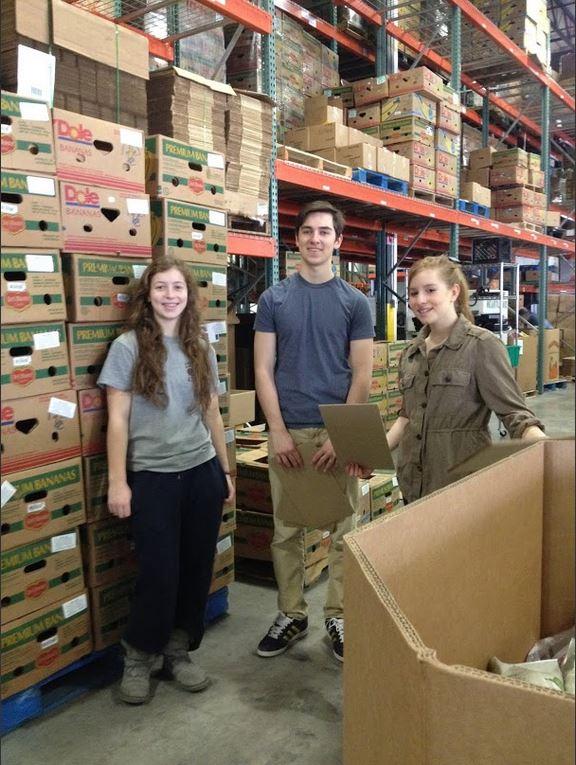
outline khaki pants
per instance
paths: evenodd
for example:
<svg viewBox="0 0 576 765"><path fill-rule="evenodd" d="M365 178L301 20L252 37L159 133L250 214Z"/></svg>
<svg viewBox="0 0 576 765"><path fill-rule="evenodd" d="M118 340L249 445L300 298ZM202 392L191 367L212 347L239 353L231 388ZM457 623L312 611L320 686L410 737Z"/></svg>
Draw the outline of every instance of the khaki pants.
<svg viewBox="0 0 576 765"><path fill-rule="evenodd" d="M304 545L304 529L287 525L274 514L274 534L271 548L275 574L278 586L278 609L291 617L300 619L307 616L307 603L304 597L305 552ZM325 618L343 616L343 536L354 528L356 515L352 514L330 527L331 543L329 550L329 583L324 609ZM289 429L290 434L297 446L310 441L320 448L328 436L326 430L321 428ZM282 495L282 485L276 473L274 455L270 452L269 467L272 500L274 508L278 508ZM352 507L356 509L358 501L359 482L357 478L346 477L346 492ZM310 528L315 528L313 518L310 519Z"/></svg>

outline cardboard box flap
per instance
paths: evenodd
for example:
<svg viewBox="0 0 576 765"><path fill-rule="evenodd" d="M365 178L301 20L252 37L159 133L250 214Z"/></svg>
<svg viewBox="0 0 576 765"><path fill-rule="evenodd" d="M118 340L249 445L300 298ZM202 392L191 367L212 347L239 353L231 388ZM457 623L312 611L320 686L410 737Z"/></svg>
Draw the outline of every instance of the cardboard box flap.
<svg viewBox="0 0 576 765"><path fill-rule="evenodd" d="M320 412L322 416L339 461L343 464L355 463L368 468L375 468L394 471L395 467L386 437L386 432L379 409L377 404L335 404L333 405L320 405Z"/></svg>
<svg viewBox="0 0 576 765"><path fill-rule="evenodd" d="M174 66L170 68L179 76L209 88L213 91L229 95L235 95L236 91L229 85L223 83L210 80L198 74Z"/></svg>
<svg viewBox="0 0 576 765"><path fill-rule="evenodd" d="M237 88L233 90L235 95L241 95L249 97L267 104L273 107L278 105L277 101L276 101L266 94L248 90L240 89Z"/></svg>

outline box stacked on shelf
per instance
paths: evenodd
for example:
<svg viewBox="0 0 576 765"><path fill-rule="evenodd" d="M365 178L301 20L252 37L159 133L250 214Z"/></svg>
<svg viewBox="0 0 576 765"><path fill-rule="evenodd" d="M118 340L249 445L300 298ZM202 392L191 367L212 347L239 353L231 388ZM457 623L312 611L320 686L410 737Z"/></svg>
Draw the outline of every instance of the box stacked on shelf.
<svg viewBox="0 0 576 765"><path fill-rule="evenodd" d="M511 149L497 152L492 155L492 167L490 173L490 179L492 190L492 201L495 219L517 225L526 225L541 230L545 224L547 203L543 190L543 174L540 168L540 157L526 152L521 149Z"/></svg>
<svg viewBox="0 0 576 765"><path fill-rule="evenodd" d="M539 62L545 67L550 66L550 21L548 14L546 0L500 0L500 21L499 25L503 32L514 42L528 53L534 55Z"/></svg>
<svg viewBox="0 0 576 765"><path fill-rule="evenodd" d="M54 89L54 106L106 120L117 120L123 124L145 130L147 121L146 84L148 77L148 45L144 36L60 0L7 0L2 7L2 55L1 70L3 87L10 90L22 92L18 80L18 63L27 52L18 49L19 44L45 53L49 51L54 55L57 74ZM47 66L43 62L27 66ZM93 45L93 40L98 40L98 46Z"/></svg>

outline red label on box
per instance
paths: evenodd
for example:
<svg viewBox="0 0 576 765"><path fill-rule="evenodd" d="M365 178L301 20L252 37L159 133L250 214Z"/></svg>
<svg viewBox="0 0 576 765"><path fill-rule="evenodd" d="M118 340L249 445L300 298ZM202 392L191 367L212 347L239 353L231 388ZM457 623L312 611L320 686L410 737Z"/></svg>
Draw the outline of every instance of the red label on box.
<svg viewBox="0 0 576 765"><path fill-rule="evenodd" d="M32 304L32 300L30 294L26 291L22 292L10 293L6 293L5 300L6 306L18 311L24 310Z"/></svg>
<svg viewBox="0 0 576 765"><path fill-rule="evenodd" d="M48 580L41 580L28 586L25 594L27 599L31 599L39 597L48 589Z"/></svg>
<svg viewBox="0 0 576 765"><path fill-rule="evenodd" d="M26 368L24 369L17 369L12 373L11 378L12 383L23 386L27 385L34 381L35 377L35 371L31 368Z"/></svg>
<svg viewBox="0 0 576 765"><path fill-rule="evenodd" d="M206 250L206 243L203 241L195 241L193 247L196 252L200 253L204 253Z"/></svg>
<svg viewBox="0 0 576 765"><path fill-rule="evenodd" d="M15 215L5 214L2 215L1 226L3 231L12 234L20 233L25 230L25 221L22 215Z"/></svg>
<svg viewBox="0 0 576 765"><path fill-rule="evenodd" d="M1 154L6 154L10 153L15 150L16 146L14 139L11 135L2 135L0 145Z"/></svg>
<svg viewBox="0 0 576 765"><path fill-rule="evenodd" d="M39 512L29 514L24 521L24 525L26 529L37 529L41 528L49 522L50 518L50 514L48 510L44 510Z"/></svg>
<svg viewBox="0 0 576 765"><path fill-rule="evenodd" d="M36 662L37 667L45 667L51 665L58 658L59 654L59 649L56 645L53 648L40 654L37 659Z"/></svg>
<svg viewBox="0 0 576 765"><path fill-rule="evenodd" d="M193 193L198 194L202 193L204 190L204 184L202 178L190 178L188 182L188 186Z"/></svg>

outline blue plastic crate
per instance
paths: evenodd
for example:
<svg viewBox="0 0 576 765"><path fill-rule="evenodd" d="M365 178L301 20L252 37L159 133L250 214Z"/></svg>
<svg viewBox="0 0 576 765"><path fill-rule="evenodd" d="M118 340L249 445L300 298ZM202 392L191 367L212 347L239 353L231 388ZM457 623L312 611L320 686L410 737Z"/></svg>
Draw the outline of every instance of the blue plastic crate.
<svg viewBox="0 0 576 765"><path fill-rule="evenodd" d="M375 186L384 190L391 191L407 195L408 191L408 182L380 173L362 168L354 168L352 174L352 179L355 181Z"/></svg>

